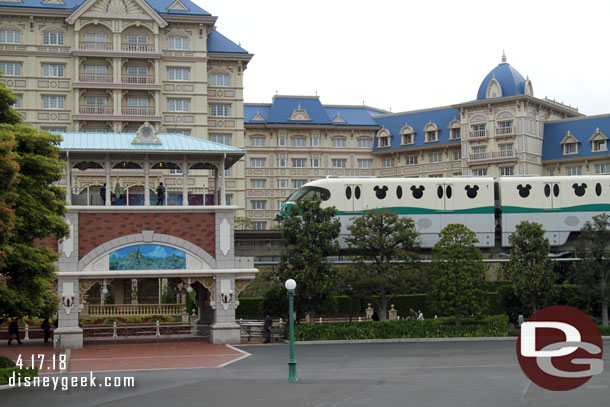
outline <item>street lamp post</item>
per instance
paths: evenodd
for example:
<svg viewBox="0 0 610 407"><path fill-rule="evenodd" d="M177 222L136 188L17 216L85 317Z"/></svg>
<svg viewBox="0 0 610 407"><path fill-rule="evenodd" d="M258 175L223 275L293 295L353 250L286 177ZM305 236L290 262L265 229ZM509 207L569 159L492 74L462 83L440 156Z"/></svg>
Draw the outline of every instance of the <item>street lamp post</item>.
<svg viewBox="0 0 610 407"><path fill-rule="evenodd" d="M290 358L288 362L289 372L288 381L298 381L298 378L296 374L296 365L297 363L294 359L294 308L293 304L294 300L294 290L296 287L296 283L294 279L289 279L284 283L288 293L289 305L289 336Z"/></svg>
<svg viewBox="0 0 610 407"><path fill-rule="evenodd" d="M353 311L352 303L353 289L351 285L348 285L349 295L349 323L352 323L352 319Z"/></svg>

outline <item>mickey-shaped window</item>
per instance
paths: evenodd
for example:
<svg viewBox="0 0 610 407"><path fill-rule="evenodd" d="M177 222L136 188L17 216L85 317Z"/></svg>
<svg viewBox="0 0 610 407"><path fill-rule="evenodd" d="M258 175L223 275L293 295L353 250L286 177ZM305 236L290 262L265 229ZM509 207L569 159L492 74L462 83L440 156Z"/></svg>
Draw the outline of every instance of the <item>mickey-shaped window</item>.
<svg viewBox="0 0 610 407"><path fill-rule="evenodd" d="M478 194L479 186L477 185L475 185L471 187L470 185L466 185L464 189L465 189L469 198L472 199L476 198L477 194Z"/></svg>
<svg viewBox="0 0 610 407"><path fill-rule="evenodd" d="M375 186L374 189L376 196L379 199L384 199L386 196L388 189L388 187L384 185L385 186L379 187L380 186Z"/></svg>
<svg viewBox="0 0 610 407"><path fill-rule="evenodd" d="M520 184L517 187L518 192L519 190L519 196L523 197L521 198L526 198L530 195L530 191L532 188L533 187L529 184L524 185Z"/></svg>
<svg viewBox="0 0 610 407"><path fill-rule="evenodd" d="M421 199L423 195L423 190L424 192L425 188L423 185L418 186L412 185L410 189L412 192L413 197L416 199Z"/></svg>
<svg viewBox="0 0 610 407"><path fill-rule="evenodd" d="M580 197L584 196L586 191L587 185L586 183L582 183L580 186L578 183L574 183L572 186L574 190L575 195L579 197Z"/></svg>

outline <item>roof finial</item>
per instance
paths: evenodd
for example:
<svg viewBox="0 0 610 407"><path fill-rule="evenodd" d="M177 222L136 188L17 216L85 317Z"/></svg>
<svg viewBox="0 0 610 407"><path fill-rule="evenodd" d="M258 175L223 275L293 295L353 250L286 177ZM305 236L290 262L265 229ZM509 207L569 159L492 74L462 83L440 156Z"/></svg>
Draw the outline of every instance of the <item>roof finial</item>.
<svg viewBox="0 0 610 407"><path fill-rule="evenodd" d="M505 54L504 49L503 51L501 63L505 64L506 63L507 63L506 55Z"/></svg>
<svg viewBox="0 0 610 407"><path fill-rule="evenodd" d="M298 104L298 110L303 110L301 108L300 101Z"/></svg>

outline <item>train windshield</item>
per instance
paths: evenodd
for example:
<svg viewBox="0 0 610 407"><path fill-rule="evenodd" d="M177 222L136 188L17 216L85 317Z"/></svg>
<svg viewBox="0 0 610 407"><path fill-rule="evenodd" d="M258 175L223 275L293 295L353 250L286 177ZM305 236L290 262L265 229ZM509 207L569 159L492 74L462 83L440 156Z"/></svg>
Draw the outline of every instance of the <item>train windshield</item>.
<svg viewBox="0 0 610 407"><path fill-rule="evenodd" d="M302 199L308 199L321 198L323 202L327 200L331 197L330 191L324 188L311 186L306 186L301 188L296 191L285 200L295 202Z"/></svg>

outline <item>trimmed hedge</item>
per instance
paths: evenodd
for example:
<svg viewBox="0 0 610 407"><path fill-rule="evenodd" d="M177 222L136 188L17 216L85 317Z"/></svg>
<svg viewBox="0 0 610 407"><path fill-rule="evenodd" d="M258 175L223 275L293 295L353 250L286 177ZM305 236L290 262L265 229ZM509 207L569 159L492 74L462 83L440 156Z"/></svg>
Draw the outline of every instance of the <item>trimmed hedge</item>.
<svg viewBox="0 0 610 407"><path fill-rule="evenodd" d="M5 385L9 383L9 379L15 374L18 379L20 373L21 382L23 383L25 377L33 378L38 376L38 367L33 368L24 366L23 368L16 367L12 367L0 369L0 385Z"/></svg>
<svg viewBox="0 0 610 407"><path fill-rule="evenodd" d="M0 355L0 369L6 368L10 368L16 366L14 362L12 360L5 356Z"/></svg>
<svg viewBox="0 0 610 407"><path fill-rule="evenodd" d="M299 341L330 340L386 339L403 338L436 338L459 337L487 337L506 336L508 332L508 317L499 315L485 318L477 322L472 318L464 318L462 326L458 327L449 324L454 322L452 318L429 319L422 321L411 319L381 322L370 322L330 324L302 324L295 327L295 339Z"/></svg>

